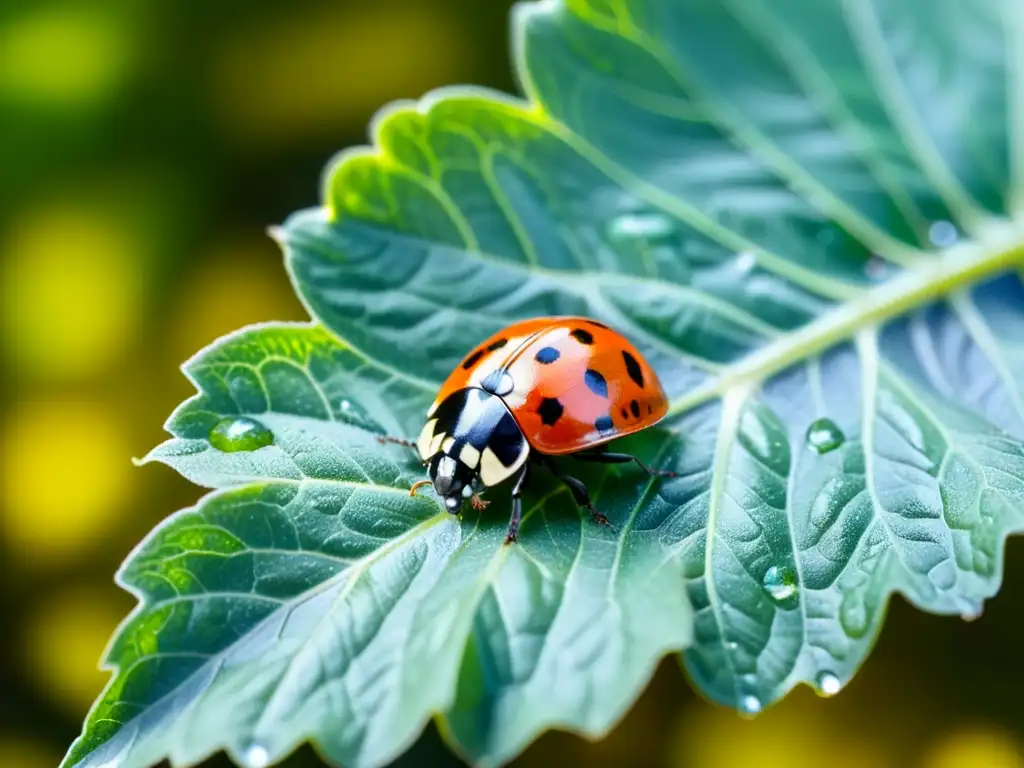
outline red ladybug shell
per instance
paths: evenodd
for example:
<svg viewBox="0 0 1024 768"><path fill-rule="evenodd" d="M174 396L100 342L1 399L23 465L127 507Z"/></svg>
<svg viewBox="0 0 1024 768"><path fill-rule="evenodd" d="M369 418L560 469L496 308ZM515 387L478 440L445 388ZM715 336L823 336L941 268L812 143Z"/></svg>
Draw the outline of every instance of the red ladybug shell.
<svg viewBox="0 0 1024 768"><path fill-rule="evenodd" d="M453 392L466 387L484 387L502 398L532 448L541 453L558 455L575 452L649 427L665 416L669 404L655 372L631 343L619 333L597 321L579 317L547 317L518 322L491 336L471 351L444 383L427 417Z"/></svg>

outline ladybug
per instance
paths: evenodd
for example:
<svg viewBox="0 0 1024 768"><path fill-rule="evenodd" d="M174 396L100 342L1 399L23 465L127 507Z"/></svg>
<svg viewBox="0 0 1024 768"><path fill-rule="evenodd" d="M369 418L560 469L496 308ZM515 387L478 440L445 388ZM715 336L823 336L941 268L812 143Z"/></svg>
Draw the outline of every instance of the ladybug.
<svg viewBox="0 0 1024 768"><path fill-rule="evenodd" d="M512 511L505 544L517 541L522 510L521 495L533 465L548 469L568 487L577 505L587 509L598 523L609 522L593 505L583 482L560 472L551 458L567 454L578 460L606 463L634 462L650 475L672 477L675 473L649 468L632 455L605 451L607 441L650 427L666 415L669 404L654 370L627 339L603 323L580 317L548 317L521 321L501 330L473 349L447 378L427 414L427 420L417 440L380 436L380 442L401 444L417 449L430 478L416 483L410 492L431 483L449 513L458 514L466 499L478 510L489 504L480 498L480 491L516 476L512 492Z"/></svg>

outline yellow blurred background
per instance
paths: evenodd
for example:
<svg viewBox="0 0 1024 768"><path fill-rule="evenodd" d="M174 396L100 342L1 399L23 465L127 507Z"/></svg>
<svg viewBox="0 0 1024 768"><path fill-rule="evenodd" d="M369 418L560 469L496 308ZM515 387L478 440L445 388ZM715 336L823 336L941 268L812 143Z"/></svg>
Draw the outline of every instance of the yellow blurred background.
<svg viewBox="0 0 1024 768"><path fill-rule="evenodd" d="M252 321L304 319L265 227L317 201L322 167L339 148L365 141L365 126L379 105L445 84L471 82L510 91L507 0L278 1L264 0L5 0L0 7L0 547L5 576L0 584L3 622L0 661L0 768L55 767L107 677L95 667L107 639L134 601L111 583L116 567L139 539L166 515L193 502L201 492L162 467L133 468L131 461L162 439L162 420L191 392L177 365L215 337ZM706 768L814 765L1024 768L1023 623L1015 607L1024 597L1024 549L1013 545L1005 589L976 623L921 615L897 600L878 647L863 672L840 696L826 701L804 689L751 722L700 700L669 660L625 723L599 745L557 733L543 737L516 765L664 766ZM432 728L400 765L455 765ZM289 766L318 765L311 749L293 756Z"/></svg>

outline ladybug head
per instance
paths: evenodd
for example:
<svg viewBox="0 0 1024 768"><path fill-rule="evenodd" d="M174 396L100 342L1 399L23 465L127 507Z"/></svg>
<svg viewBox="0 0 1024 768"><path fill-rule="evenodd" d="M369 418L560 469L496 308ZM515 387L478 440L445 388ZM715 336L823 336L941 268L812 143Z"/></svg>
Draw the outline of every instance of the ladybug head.
<svg viewBox="0 0 1024 768"><path fill-rule="evenodd" d="M473 492L473 485L477 475L476 471L464 463L445 453L438 453L431 461L429 467L429 477L438 496L442 498L447 511L452 514L458 514L463 501L471 496Z"/></svg>

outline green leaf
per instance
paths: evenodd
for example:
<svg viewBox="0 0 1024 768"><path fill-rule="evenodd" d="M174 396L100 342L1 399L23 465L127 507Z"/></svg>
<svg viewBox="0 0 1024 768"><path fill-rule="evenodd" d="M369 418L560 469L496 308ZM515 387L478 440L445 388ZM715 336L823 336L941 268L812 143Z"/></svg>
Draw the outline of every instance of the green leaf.
<svg viewBox="0 0 1024 768"><path fill-rule="evenodd" d="M462 88L387 109L374 124L374 148L343 152L327 176L323 208L296 214L277 232L296 288L317 323L247 329L206 349L185 367L200 392L167 422L173 438L149 455L215 491L156 530L126 562L119 580L142 601L114 639L107 659L118 671L65 762L66 766L189 764L222 747L255 767L311 739L329 761L352 766L381 766L399 754L434 716L454 748L477 766L506 764L543 729L558 727L596 738L611 728L640 691L661 655L678 650L695 685L712 700L754 713L803 682L830 696L864 663L894 591L924 610L973 618L1000 586L1004 538L1024 527L1024 95L1024 13L1013 0L715 0L575 0L522 5L515 18L517 61L529 103ZM423 468L406 450L378 443L374 434L416 435L437 387L468 350L499 327L524 316L593 315L628 334L658 371L673 404L668 419L620 445L680 477L655 483L628 467L582 473L614 530L596 527L550 482L530 487L520 545L503 547L508 492L492 490L489 510L450 520L430 495L408 497Z"/></svg>
<svg viewBox="0 0 1024 768"><path fill-rule="evenodd" d="M125 564L118 580L143 602L120 630L108 654L119 670L66 762L71 765L149 765L166 756L187 765L222 747L253 764L283 755L308 738L327 756L343 765L379 765L392 759L415 738L431 715L452 707L462 666L464 683L482 674L467 652L479 634L509 629L513 658L530 646L528 666L516 669L526 713L493 711L494 732L477 731L513 754L543 729L559 722L595 732L606 729L638 691L663 653L682 647L691 631L680 566L645 527L673 510L638 508L646 489L636 480L601 496L607 510L627 522L617 536L564 513L564 496L549 489L529 505L526 526L546 525L549 534L529 547L503 547L505 527L500 517L452 519L431 497L408 494L423 468L406 451L381 447L374 433L411 431L433 398L433 391L356 353L316 326L271 325L242 331L211 346L185 366L200 393L177 410L166 426L176 436L146 457L164 462L199 484L218 489L192 509L180 511L150 535ZM274 443L248 451L219 451L207 439L226 421L241 418L270 430ZM593 700L579 707L582 688L558 686L556 673L587 682ZM452 717L484 728L467 710ZM599 673L589 665L604 658Z"/></svg>

